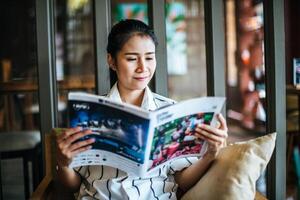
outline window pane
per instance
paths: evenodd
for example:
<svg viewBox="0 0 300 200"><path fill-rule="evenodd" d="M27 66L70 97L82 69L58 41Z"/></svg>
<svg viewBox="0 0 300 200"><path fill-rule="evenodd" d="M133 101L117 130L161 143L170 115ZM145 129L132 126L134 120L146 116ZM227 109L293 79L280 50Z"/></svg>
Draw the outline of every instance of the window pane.
<svg viewBox="0 0 300 200"><path fill-rule="evenodd" d="M229 142L234 142L240 140L246 140L261 135L266 134L265 83L264 45L263 16L263 3L259 0L242 0L238 1L230 0L225 0L226 20L226 50L227 64L226 68L227 74L226 80L227 84L226 90L227 102L227 120L229 131ZM264 172L258 180L256 184L257 191L266 194L266 173Z"/></svg>
<svg viewBox="0 0 300 200"><path fill-rule="evenodd" d="M141 1L131 0L126 1L120 0L113 0L111 1L112 13L112 24L114 24L119 21L123 19L135 19L140 20L148 24L148 14L147 9L148 9L146 0L139 0Z"/></svg>
<svg viewBox="0 0 300 200"><path fill-rule="evenodd" d="M73 91L83 91L93 93L95 92L95 58L94 47L95 43L94 36L93 5L92 0L83 0L79 1L73 0L56 0L55 17L55 31L56 53L56 73L59 92L58 95L58 122L60 127L67 127L66 109L68 92Z"/></svg>
<svg viewBox="0 0 300 200"><path fill-rule="evenodd" d="M263 9L263 1L245 0L240 1L226 0L226 21L227 31L226 35L227 45L227 99L231 99L227 103L227 111L229 120L229 124L235 124L241 128L245 133L254 130L258 133L264 134L266 131L266 118L265 99L266 95L265 86L265 75L264 52Z"/></svg>
<svg viewBox="0 0 300 200"><path fill-rule="evenodd" d="M0 87L1 92L0 99L0 131L7 132L5 131L35 130L39 129L39 117L37 83L37 60L36 47L35 16L35 9L34 0L21 2L17 1L1 1L0 8L0 24L1 28L0 35L1 44L0 53L0 64L1 68Z"/></svg>
<svg viewBox="0 0 300 200"><path fill-rule="evenodd" d="M169 97L176 100L181 100L193 97L202 96L206 95L206 67L205 44L204 9L204 0L176 0L174 1L170 1L166 3L166 19L167 41L168 78L168 87Z"/></svg>
<svg viewBox="0 0 300 200"><path fill-rule="evenodd" d="M16 0L0 1L0 42L1 46L0 51L0 137L1 143L0 147L1 155L1 171L2 175L1 185L2 189L1 194L4 199L26 199L30 198L24 193L30 194L30 189L35 187L34 183L39 180L39 168L32 171L34 164L40 163L42 158L40 145L40 126L37 77L37 64L36 25L35 0L20 1ZM31 180L28 182L24 182L24 176ZM23 167L28 167L28 160L31 166L27 169ZM25 186L27 184L29 191Z"/></svg>

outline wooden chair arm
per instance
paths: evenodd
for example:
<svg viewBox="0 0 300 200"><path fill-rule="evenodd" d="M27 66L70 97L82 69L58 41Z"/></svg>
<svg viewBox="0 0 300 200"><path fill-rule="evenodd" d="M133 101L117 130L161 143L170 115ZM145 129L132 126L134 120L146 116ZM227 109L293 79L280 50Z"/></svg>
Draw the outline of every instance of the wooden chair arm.
<svg viewBox="0 0 300 200"><path fill-rule="evenodd" d="M56 133L54 132L49 133L51 134L46 134L45 137L45 149L46 171L46 175L33 193L30 198L32 200L61 200L59 199L66 200L74 200L74 194L67 188L61 183L57 180L56 175L56 156L55 137Z"/></svg>
<svg viewBox="0 0 300 200"><path fill-rule="evenodd" d="M267 198L260 193L258 192L256 192L255 197L255 199L253 200L267 200Z"/></svg>
<svg viewBox="0 0 300 200"><path fill-rule="evenodd" d="M61 183L55 178L54 178L49 174L45 176L42 181L38 186L37 188L33 193L30 198L30 200L75 200L73 192L71 191Z"/></svg>
<svg viewBox="0 0 300 200"><path fill-rule="evenodd" d="M47 199L48 194L51 189L51 184L53 180L53 179L52 175L48 175L50 174L46 175L36 189L32 194L30 198L30 200L38 200Z"/></svg>

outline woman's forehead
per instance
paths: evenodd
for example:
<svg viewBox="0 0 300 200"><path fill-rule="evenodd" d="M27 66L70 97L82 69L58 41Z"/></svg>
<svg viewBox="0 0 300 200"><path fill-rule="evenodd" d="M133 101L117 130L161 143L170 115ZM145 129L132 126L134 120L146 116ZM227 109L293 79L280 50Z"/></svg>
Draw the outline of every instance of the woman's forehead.
<svg viewBox="0 0 300 200"><path fill-rule="evenodd" d="M127 51L131 52L145 52L143 53L150 52L155 52L155 45L151 37L144 35L134 35L122 46L124 47L120 50L127 52Z"/></svg>

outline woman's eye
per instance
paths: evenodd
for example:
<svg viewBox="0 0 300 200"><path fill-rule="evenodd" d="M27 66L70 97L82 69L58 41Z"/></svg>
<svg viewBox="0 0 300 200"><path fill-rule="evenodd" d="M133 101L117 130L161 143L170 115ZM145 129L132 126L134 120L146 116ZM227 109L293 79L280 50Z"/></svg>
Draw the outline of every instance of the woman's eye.
<svg viewBox="0 0 300 200"><path fill-rule="evenodd" d="M137 59L135 58L127 58L127 61L135 61Z"/></svg>
<svg viewBox="0 0 300 200"><path fill-rule="evenodd" d="M153 60L153 58L152 57L148 57L148 58L145 59L147 60Z"/></svg>

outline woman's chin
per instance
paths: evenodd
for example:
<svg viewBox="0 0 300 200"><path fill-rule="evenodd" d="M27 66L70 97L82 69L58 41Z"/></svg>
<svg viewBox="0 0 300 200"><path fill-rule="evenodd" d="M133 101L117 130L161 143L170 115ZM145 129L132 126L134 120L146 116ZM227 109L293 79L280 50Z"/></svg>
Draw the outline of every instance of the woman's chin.
<svg viewBox="0 0 300 200"><path fill-rule="evenodd" d="M147 87L147 83L137 83L139 84L134 84L131 88L134 90L142 90L146 88Z"/></svg>
<svg viewBox="0 0 300 200"><path fill-rule="evenodd" d="M149 82L149 80L147 80L139 81L141 80L133 82L133 85L131 85L135 88L140 90L141 89L142 89L146 88Z"/></svg>

